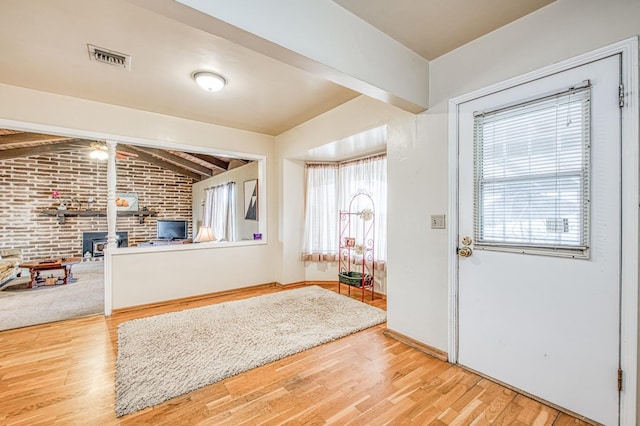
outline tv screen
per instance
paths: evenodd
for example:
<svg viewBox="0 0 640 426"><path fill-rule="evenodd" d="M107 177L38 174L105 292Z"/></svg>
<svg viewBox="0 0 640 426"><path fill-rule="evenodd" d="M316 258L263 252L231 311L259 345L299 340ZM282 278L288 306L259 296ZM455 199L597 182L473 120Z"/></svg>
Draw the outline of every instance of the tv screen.
<svg viewBox="0 0 640 426"><path fill-rule="evenodd" d="M157 220L157 238L165 240L188 239L188 221L184 220Z"/></svg>

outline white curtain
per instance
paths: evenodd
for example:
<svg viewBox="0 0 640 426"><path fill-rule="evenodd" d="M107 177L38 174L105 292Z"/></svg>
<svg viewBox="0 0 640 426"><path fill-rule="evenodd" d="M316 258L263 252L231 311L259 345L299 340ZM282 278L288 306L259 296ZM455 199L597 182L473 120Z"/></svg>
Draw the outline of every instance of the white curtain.
<svg viewBox="0 0 640 426"><path fill-rule="evenodd" d="M236 186L235 182L229 182L227 185L227 201L228 207L227 214L226 227L225 231L227 241L235 241L236 239Z"/></svg>
<svg viewBox="0 0 640 426"><path fill-rule="evenodd" d="M387 167L386 154L339 164L339 200L338 204L341 211L347 211L350 207L352 212L359 212L365 209L370 208L367 197L357 197L350 206L352 198L360 193L369 195L373 201L375 222L374 233L374 251L376 267L380 269L386 269L387 213ZM352 235L357 238L361 235Z"/></svg>
<svg viewBox="0 0 640 426"><path fill-rule="evenodd" d="M222 241L235 241L236 237L235 232L235 216L236 212L235 199L235 182L228 183L215 186L206 190L206 195L202 222L203 226L209 226L217 240Z"/></svg>
<svg viewBox="0 0 640 426"><path fill-rule="evenodd" d="M338 195L338 166L334 164L307 164L306 170L305 225L305 231L303 251L303 260L324 261L337 260L338 245L337 241Z"/></svg>
<svg viewBox="0 0 640 426"><path fill-rule="evenodd" d="M387 214L386 165L386 154L338 164L306 164L306 197L304 245L302 259L314 261L337 261L338 243L338 211L348 210L352 197L359 193L369 194L374 201L375 229L374 250L376 267L384 270L386 266ZM359 197L355 204L350 207L356 212L371 206L360 204L367 197Z"/></svg>

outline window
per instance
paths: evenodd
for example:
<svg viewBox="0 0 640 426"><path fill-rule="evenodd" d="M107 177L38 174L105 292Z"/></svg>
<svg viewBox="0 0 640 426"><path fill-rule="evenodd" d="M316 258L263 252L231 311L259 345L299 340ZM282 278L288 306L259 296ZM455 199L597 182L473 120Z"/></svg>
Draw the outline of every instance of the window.
<svg viewBox="0 0 640 426"><path fill-rule="evenodd" d="M588 253L589 241L589 210L590 108L590 86L586 85L524 103L488 112L478 113L474 117L475 179L474 231L476 248L510 250L543 254L559 254L585 257Z"/></svg>
<svg viewBox="0 0 640 426"><path fill-rule="evenodd" d="M306 193L305 224L303 260L322 261L337 261L338 245L338 211L347 209L351 199L356 193L363 191L372 196L375 206L376 225L375 230L375 245L374 249L376 266L380 269L385 268L386 254L386 212L387 208L386 177L386 154L373 157L337 164L307 164L306 171Z"/></svg>

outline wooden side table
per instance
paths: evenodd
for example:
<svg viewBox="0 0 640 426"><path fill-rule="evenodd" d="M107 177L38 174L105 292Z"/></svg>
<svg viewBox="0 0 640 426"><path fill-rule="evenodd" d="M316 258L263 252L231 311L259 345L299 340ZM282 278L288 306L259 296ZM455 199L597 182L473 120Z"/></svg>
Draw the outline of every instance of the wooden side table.
<svg viewBox="0 0 640 426"><path fill-rule="evenodd" d="M73 278L72 270L71 269L73 264L80 263L83 259L79 257L73 257L71 258L58 258L41 261L31 261L20 264L19 267L29 269L30 277L31 278L28 287L29 288L37 287L39 282L44 280L41 276L41 271L56 270L64 270L65 274L63 280L63 284L69 283Z"/></svg>

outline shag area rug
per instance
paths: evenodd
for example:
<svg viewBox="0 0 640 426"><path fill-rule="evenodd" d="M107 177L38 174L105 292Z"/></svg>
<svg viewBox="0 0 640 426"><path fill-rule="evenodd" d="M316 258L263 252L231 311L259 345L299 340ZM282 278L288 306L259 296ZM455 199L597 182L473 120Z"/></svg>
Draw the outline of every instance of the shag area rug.
<svg viewBox="0 0 640 426"><path fill-rule="evenodd" d="M116 367L116 395L115 408L117 416L128 414L243 372L381 323L386 320L386 311L316 286L310 286L256 297L138 319L120 324L118 328L118 349Z"/></svg>
<svg viewBox="0 0 640 426"><path fill-rule="evenodd" d="M104 263L97 262L83 262L73 266L74 281L65 285L41 286L34 288L28 288L30 276L27 270L23 270L22 277L16 278L3 287L0 293L0 331L16 328L86 316L104 313ZM46 275L52 274L57 276L65 273L57 271L46 271Z"/></svg>

